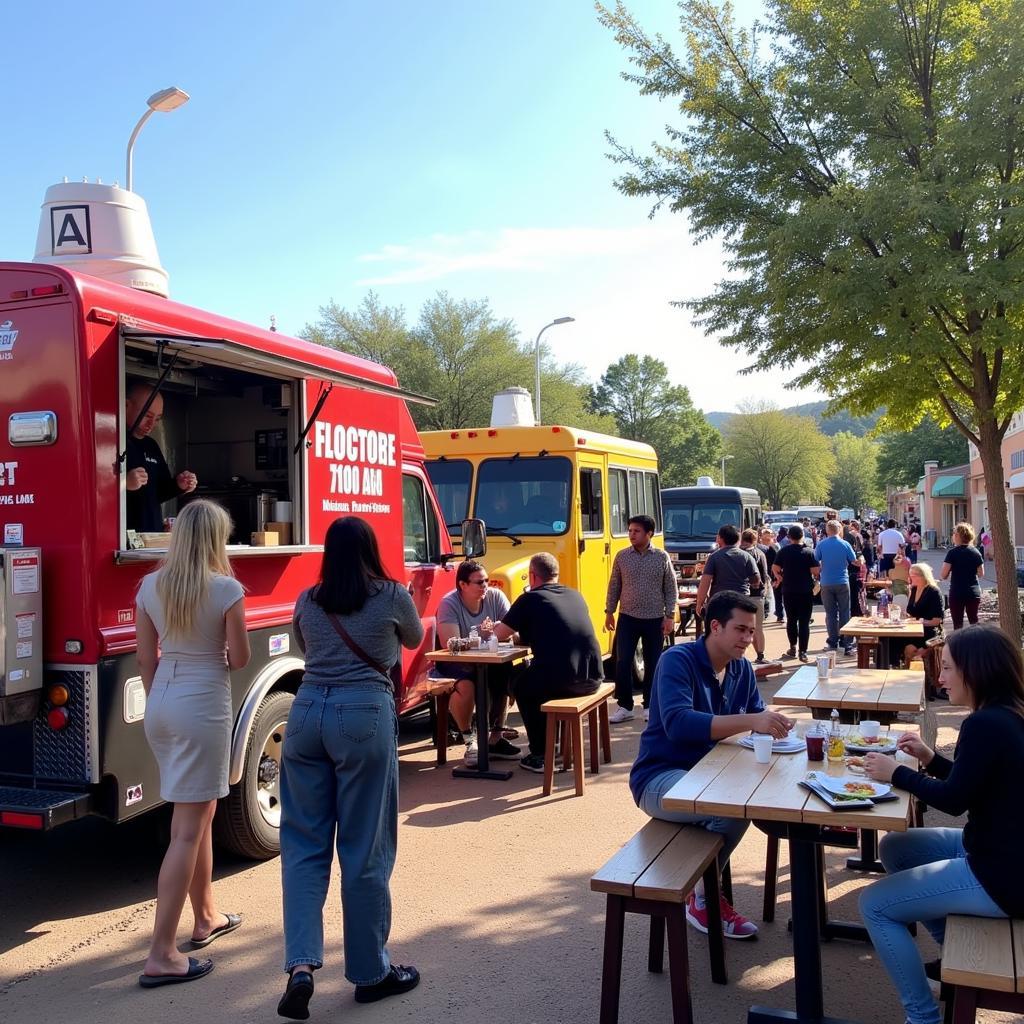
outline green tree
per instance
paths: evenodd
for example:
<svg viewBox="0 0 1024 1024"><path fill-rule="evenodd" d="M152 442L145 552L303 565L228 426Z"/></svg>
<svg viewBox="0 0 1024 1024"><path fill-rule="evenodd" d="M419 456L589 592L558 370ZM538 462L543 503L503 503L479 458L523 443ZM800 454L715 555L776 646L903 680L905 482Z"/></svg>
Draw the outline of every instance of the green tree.
<svg viewBox="0 0 1024 1024"><path fill-rule="evenodd" d="M599 12L638 69L631 77L643 93L677 102L682 117L649 156L616 145L616 157L628 167L619 189L686 213L698 239L720 238L728 256L728 272L711 292L690 304L701 324L724 342L755 354L759 364L798 368L794 382L823 389L835 406L861 415L885 405L884 429L907 430L927 414L955 426L980 449L1001 593L1016 592L1000 447L1013 413L1024 405L1024 120L1021 116L1021 68L1024 64L1020 0L893 0L853 4L846 0L767 0L767 26L748 31L735 25L730 7L703 0L680 2L681 55L660 37L649 38L622 4ZM1021 632L1015 602L1000 606L1000 624L1015 637Z"/></svg>
<svg viewBox="0 0 1024 1024"><path fill-rule="evenodd" d="M639 357L631 353L609 366L592 392L591 407L595 413L613 417L620 436L650 444L658 452L660 474L663 486L692 485L700 473L705 472L720 458L721 435L693 405L688 388L671 383L666 365L652 356Z"/></svg>
<svg viewBox="0 0 1024 1024"><path fill-rule="evenodd" d="M829 440L821 431L815 419L781 411L766 402L741 406L741 412L729 418L723 430L724 450L732 457L729 463L730 481L738 486L754 487L773 509L785 509L800 504L812 504L824 501L828 494L830 481L835 469L835 460Z"/></svg>
<svg viewBox="0 0 1024 1024"><path fill-rule="evenodd" d="M880 482L897 487L905 487L916 483L923 473L923 464L927 461L938 461L940 466L954 466L968 462L968 448L965 438L955 426L940 427L934 418L926 416L910 430L888 433L879 438L880 448L878 463Z"/></svg>
<svg viewBox="0 0 1024 1024"><path fill-rule="evenodd" d="M849 432L838 432L831 439L836 466L830 485L830 503L837 508L849 507L858 510L867 507L881 508L884 503L884 494L879 484L878 469L879 446L876 441L867 437L861 437Z"/></svg>

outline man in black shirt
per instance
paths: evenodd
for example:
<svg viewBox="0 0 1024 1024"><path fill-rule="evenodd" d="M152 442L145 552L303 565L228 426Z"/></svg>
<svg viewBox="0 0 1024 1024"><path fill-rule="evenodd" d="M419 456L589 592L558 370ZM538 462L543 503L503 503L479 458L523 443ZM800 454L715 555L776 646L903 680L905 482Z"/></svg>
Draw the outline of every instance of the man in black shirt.
<svg viewBox="0 0 1024 1024"><path fill-rule="evenodd" d="M161 503L194 490L197 485L197 477L187 469L172 477L159 446L149 435L162 417L164 399L157 393L145 414L126 439L126 508L128 529L146 532L160 532L163 528ZM152 389L142 381L128 385L126 397L126 426L130 432Z"/></svg>
<svg viewBox="0 0 1024 1024"><path fill-rule="evenodd" d="M517 632L523 643L531 647L533 656L531 664L515 682L515 695L528 737L530 753L519 761L522 769L543 774L546 724L541 705L548 700L592 694L603 677L602 656L583 595L558 583L559 565L553 555L543 552L534 555L529 562L529 589L514 602L502 621L495 625L495 633L502 642Z"/></svg>
<svg viewBox="0 0 1024 1024"><path fill-rule="evenodd" d="M793 525L788 532L790 543L778 551L773 567L773 573L780 582L785 607L787 632L790 645L785 657L798 656L801 662L808 662L807 652L809 641L809 632L813 609L813 590L815 581L819 575L819 564L812 551L803 545L804 530L798 525Z"/></svg>

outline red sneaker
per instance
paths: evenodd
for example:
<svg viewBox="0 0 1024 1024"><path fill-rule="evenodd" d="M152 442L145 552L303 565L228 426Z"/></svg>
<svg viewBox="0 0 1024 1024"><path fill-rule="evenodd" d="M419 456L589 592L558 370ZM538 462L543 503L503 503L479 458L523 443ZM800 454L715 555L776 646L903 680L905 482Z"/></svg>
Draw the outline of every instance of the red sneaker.
<svg viewBox="0 0 1024 1024"><path fill-rule="evenodd" d="M755 924L741 915L728 903L724 897L720 897L720 912L724 937L728 939L737 939L741 940L757 938L758 929Z"/></svg>
<svg viewBox="0 0 1024 1024"><path fill-rule="evenodd" d="M703 895L698 900L696 892L691 892L686 900L685 915L687 922L701 932L707 934L708 930L707 923L707 909Z"/></svg>

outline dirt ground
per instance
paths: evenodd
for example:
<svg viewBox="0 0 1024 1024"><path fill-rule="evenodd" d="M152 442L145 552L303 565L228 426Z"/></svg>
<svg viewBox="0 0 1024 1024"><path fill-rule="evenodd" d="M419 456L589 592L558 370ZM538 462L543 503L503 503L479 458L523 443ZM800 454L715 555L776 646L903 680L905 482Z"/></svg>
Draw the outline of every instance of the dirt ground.
<svg viewBox="0 0 1024 1024"><path fill-rule="evenodd" d="M426 1021L514 1019L519 1024L589 1024L598 1018L604 898L589 891L589 876L646 821L631 800L626 781L642 728L640 719L613 727L613 763L588 779L584 798L574 798L567 775L556 776L556 789L548 799L541 796L541 777L517 769L509 782L454 780L447 768L436 769L425 720L405 724L401 741L401 799L399 857L393 881L394 923L390 946L395 961L416 964L424 977L419 989L403 997L360 1007L343 977L337 883L326 908L327 964L317 977L312 1020ZM116 828L87 820L49 835L0 832L0 1020L5 1024L37 1024L40 1019L96 1024L179 1021L272 1022L283 983L279 867L276 861L254 864L218 858L215 888L222 909L245 914L244 927L209 948L217 969L204 981L146 992L137 986L153 916L155 881L162 853L158 829L151 820ZM751 1003L791 1009L793 1004L788 871L783 850L776 921L762 926L758 941L727 943L728 986L715 986L708 976L705 938L689 929L695 1016L700 1024L741 1023ZM872 1023L903 1020L894 991L866 943L835 941L822 946L826 1013ZM669 976L646 973L646 920L628 920L620 1016L623 1024L670 1020ZM752 827L732 861L736 906L759 921L765 856L765 837ZM827 851L831 916L856 921L856 893L870 879L844 870L846 851ZM962 713L942 705L937 715L940 745L952 745ZM768 626L768 653L777 655L787 646L782 626ZM1009 1022L1013 1017L982 1011L977 1018L986 1024ZM820 649L824 640L819 609L810 650ZM766 679L763 691L768 698L789 674ZM187 910L179 933L185 941L192 923ZM918 939L926 956L936 955L927 936ZM931 810L929 824L948 822Z"/></svg>

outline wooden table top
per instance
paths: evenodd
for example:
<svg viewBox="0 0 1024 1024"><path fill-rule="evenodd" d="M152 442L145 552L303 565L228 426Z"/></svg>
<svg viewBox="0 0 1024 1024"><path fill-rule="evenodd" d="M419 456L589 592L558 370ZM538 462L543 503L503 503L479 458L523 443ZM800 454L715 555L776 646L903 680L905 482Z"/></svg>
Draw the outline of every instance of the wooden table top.
<svg viewBox="0 0 1024 1024"><path fill-rule="evenodd" d="M424 655L427 660L433 662L462 662L470 664L503 664L520 660L530 655L530 648L522 646L508 648L500 647L496 653L483 648L460 652L452 652L445 649L428 652Z"/></svg>
<svg viewBox="0 0 1024 1024"><path fill-rule="evenodd" d="M889 579L870 579L865 582L865 588L868 590L878 590L890 588L892 587L892 581Z"/></svg>
<svg viewBox="0 0 1024 1024"><path fill-rule="evenodd" d="M903 617L898 626L880 624L882 620L874 621L866 617L853 617L840 630L840 636L863 637L890 637L904 639L923 639L924 633L924 626L921 620Z"/></svg>
<svg viewBox="0 0 1024 1024"><path fill-rule="evenodd" d="M818 796L798 785L810 769L836 776L847 774L845 765L826 762L809 762L805 752L793 754L773 754L769 764L757 764L753 751L740 746L733 740L719 743L662 798L665 809L711 816L822 825L845 825L882 831L907 831L912 800L909 793L894 788L899 799L877 804L870 809L831 810ZM902 753L896 756L900 762L916 768L917 761ZM901 725L892 730L898 735L905 728Z"/></svg>
<svg viewBox="0 0 1024 1024"><path fill-rule="evenodd" d="M880 711L891 712L918 712L922 709L925 679L923 672L892 669L885 670L842 667L834 669L827 680L818 679L816 666L809 665L799 668L770 700L774 705L859 711L864 714Z"/></svg>

